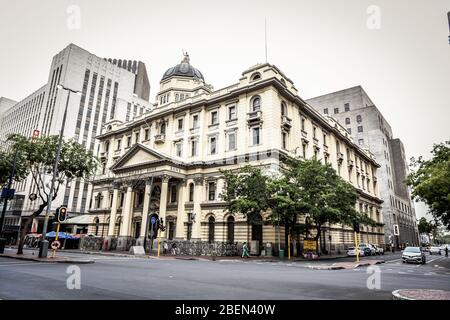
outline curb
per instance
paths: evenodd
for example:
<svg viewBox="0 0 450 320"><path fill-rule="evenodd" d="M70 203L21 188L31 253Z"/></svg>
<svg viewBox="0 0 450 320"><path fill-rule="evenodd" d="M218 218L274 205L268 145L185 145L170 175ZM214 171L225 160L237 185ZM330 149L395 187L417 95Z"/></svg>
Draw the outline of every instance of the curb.
<svg viewBox="0 0 450 320"><path fill-rule="evenodd" d="M91 259L85 260L75 260L71 259L57 260L50 260L51 258L44 259L28 257L14 256L2 254L0 254L0 257L8 258L13 259L27 261L39 262L46 263L61 263L82 264L88 264L95 263L95 261Z"/></svg>
<svg viewBox="0 0 450 320"><path fill-rule="evenodd" d="M446 301L450 300L450 291L430 289L399 289L392 292L392 299L395 300L410 300L408 301L415 300L442 300ZM408 293L413 293L413 296L407 296Z"/></svg>

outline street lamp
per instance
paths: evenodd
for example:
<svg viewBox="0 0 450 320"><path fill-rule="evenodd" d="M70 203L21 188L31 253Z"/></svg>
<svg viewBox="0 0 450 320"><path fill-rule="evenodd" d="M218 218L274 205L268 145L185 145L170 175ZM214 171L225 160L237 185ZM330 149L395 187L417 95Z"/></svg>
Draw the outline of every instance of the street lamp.
<svg viewBox="0 0 450 320"><path fill-rule="evenodd" d="M61 151L61 147L63 138L68 106L69 102L70 93L73 93L77 95L81 95L80 91L73 90L66 87L58 83L57 88L59 90L64 90L68 91L64 113L61 127L60 131L59 138L55 160L53 168L53 174L50 188L49 197L44 220L44 224L42 233L41 242L39 248L39 258L43 258L47 257L48 247L48 242L46 239L47 228L48 226L49 215L51 208L53 197L54 186L57 174L57 170Z"/></svg>

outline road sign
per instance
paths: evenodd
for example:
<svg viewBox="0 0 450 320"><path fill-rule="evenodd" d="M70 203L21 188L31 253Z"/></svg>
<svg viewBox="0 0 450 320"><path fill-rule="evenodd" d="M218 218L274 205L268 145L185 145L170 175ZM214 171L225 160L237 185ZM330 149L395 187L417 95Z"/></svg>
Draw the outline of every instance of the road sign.
<svg viewBox="0 0 450 320"><path fill-rule="evenodd" d="M394 226L393 224L394 234L394 235L399 236L399 227L396 223Z"/></svg>
<svg viewBox="0 0 450 320"><path fill-rule="evenodd" d="M304 240L303 243L303 247L304 251L316 251L317 248L316 245L317 244L315 240Z"/></svg>
<svg viewBox="0 0 450 320"><path fill-rule="evenodd" d="M55 250L59 249L61 245L59 241L53 241L51 245L51 248Z"/></svg>
<svg viewBox="0 0 450 320"><path fill-rule="evenodd" d="M156 222L156 218L157 217L153 216L151 218L151 223L153 226Z"/></svg>

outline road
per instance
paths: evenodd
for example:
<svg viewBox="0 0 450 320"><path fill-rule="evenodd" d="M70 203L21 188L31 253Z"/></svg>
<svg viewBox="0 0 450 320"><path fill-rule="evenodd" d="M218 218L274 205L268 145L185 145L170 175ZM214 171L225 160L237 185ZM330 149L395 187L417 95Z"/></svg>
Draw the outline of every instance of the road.
<svg viewBox="0 0 450 320"><path fill-rule="evenodd" d="M426 265L402 264L399 253L382 256L387 262L378 266L380 273L380 289L368 289L367 280L370 275L366 267L341 270L315 270L307 267L312 264L323 263L331 264L341 261L351 261L350 257L324 262L276 262L246 261L241 259L216 261L135 258L88 255L95 260L95 264L80 264L81 289L68 289L67 280L70 275L66 272L70 265L32 262L4 258L0 258L0 299L171 299L181 300L202 299L254 299L258 300L325 299L391 299L391 292L396 289L407 288L425 288L450 290L450 259L443 256L427 256L428 260ZM77 257L86 255L65 252L66 256ZM367 257L366 259L380 259L380 257Z"/></svg>

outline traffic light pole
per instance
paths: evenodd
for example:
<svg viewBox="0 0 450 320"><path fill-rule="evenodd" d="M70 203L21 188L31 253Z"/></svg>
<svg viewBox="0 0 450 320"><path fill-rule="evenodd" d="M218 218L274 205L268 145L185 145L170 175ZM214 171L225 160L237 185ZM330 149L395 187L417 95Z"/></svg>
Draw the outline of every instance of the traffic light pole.
<svg viewBox="0 0 450 320"><path fill-rule="evenodd" d="M70 94L71 92L76 93L78 92L64 87L60 85L57 87L69 91L67 95L66 103L61 127L60 132L57 150L55 160L53 167L53 175L51 183L48 202L45 215L41 241L39 248L39 258L46 258L48 251L48 240L46 240L46 235L48 226L49 216L51 208L53 197L54 187L57 174L57 170L60 157L61 149L63 138L68 107Z"/></svg>

